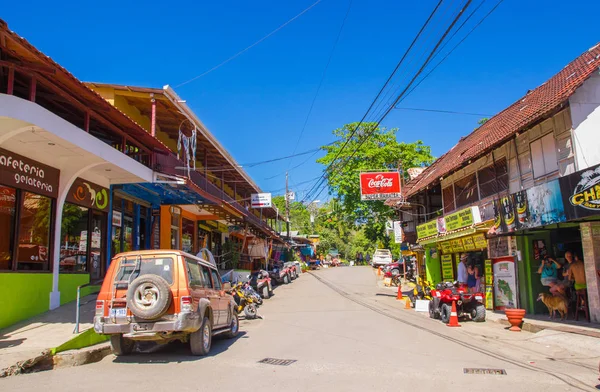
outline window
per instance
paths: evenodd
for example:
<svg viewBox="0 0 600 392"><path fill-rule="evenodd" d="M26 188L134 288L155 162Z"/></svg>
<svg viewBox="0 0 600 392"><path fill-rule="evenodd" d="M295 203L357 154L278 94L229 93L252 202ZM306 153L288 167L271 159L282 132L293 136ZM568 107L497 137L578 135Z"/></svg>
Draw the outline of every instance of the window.
<svg viewBox="0 0 600 392"><path fill-rule="evenodd" d="M60 272L84 272L88 271L87 264L88 234L89 211L88 208L82 207L69 203L64 204L61 226L61 231Z"/></svg>
<svg viewBox="0 0 600 392"><path fill-rule="evenodd" d="M454 187L456 203L456 208L459 208L463 206L469 205L479 200L476 175L472 174L454 183Z"/></svg>
<svg viewBox="0 0 600 392"><path fill-rule="evenodd" d="M213 286L211 281L210 270L209 268L201 265L200 266L203 278L204 287L208 288L212 288Z"/></svg>
<svg viewBox="0 0 600 392"><path fill-rule="evenodd" d="M45 271L49 270L49 259L48 254L50 234L51 204L52 202L50 198L28 192L23 192L19 228L19 243L17 253L17 270L26 270Z"/></svg>
<svg viewBox="0 0 600 392"><path fill-rule="evenodd" d="M194 226L195 226L194 221L193 221L183 218L182 221L182 249L184 252L191 253L193 252Z"/></svg>
<svg viewBox="0 0 600 392"><path fill-rule="evenodd" d="M534 178L538 178L545 175L552 173L558 170L558 163L555 142L553 132L541 138L536 140L530 144L531 156Z"/></svg>
<svg viewBox="0 0 600 392"><path fill-rule="evenodd" d="M444 188L442 192L444 209L444 213L448 213L454 210L455 209L454 194L454 190L452 184L450 187Z"/></svg>
<svg viewBox="0 0 600 392"><path fill-rule="evenodd" d="M507 159L503 158L493 164L478 171L478 177L480 197L482 199L491 196L508 189L508 170L506 160Z"/></svg>
<svg viewBox="0 0 600 392"><path fill-rule="evenodd" d="M211 269L211 273L212 275L214 288L218 290L221 290L221 280L219 276L217 271Z"/></svg>
<svg viewBox="0 0 600 392"><path fill-rule="evenodd" d="M139 268L136 270L134 266L123 267L123 264L136 264L136 257L130 257L126 259L122 259L118 273L116 274L115 281L132 281L141 275L150 274L161 276L163 278L171 285L173 281L172 275L173 271L173 259L169 257L153 258L147 258L141 259Z"/></svg>
<svg viewBox="0 0 600 392"><path fill-rule="evenodd" d="M200 267L195 260L190 260L192 259L185 258L186 265L188 270L189 284L191 286L198 286L203 287L203 282L202 275Z"/></svg>
<svg viewBox="0 0 600 392"><path fill-rule="evenodd" d="M16 197L16 189L0 185L0 233L2 233L0 236L0 271L5 270L12 270L13 244L13 240L15 225Z"/></svg>

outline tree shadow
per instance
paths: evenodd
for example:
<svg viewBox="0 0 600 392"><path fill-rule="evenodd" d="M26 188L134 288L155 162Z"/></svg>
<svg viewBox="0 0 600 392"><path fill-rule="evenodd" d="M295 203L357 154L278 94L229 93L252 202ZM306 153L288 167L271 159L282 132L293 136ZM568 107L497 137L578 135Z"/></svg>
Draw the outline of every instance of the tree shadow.
<svg viewBox="0 0 600 392"><path fill-rule="evenodd" d="M222 336L214 336L212 346L209 354L205 356L195 356L191 354L189 344L176 341L166 344L158 344L150 342L138 342L136 351L132 355L124 356L114 357L113 362L127 364L157 364L178 363L200 361L200 360L218 355L228 350L230 346L240 339L248 339L247 332L241 331L235 338L229 339Z"/></svg>

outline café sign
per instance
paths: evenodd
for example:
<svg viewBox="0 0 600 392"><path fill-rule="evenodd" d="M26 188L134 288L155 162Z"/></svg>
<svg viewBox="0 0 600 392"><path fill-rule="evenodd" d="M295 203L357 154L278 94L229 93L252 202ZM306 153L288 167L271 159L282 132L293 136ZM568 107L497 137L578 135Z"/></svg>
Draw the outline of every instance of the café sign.
<svg viewBox="0 0 600 392"><path fill-rule="evenodd" d="M25 190L34 193L55 198L57 197L58 193L60 171L56 169L36 161L4 149L0 148L0 184Z"/></svg>
<svg viewBox="0 0 600 392"><path fill-rule="evenodd" d="M108 211L108 189L86 180L79 178L77 178L74 182L69 191L65 201L85 207L96 209L102 211Z"/></svg>

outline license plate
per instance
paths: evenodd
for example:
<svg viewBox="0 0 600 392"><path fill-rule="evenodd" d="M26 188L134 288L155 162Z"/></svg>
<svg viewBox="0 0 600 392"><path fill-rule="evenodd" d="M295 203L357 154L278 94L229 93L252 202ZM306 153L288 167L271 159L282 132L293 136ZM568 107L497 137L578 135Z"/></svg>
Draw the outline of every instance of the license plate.
<svg viewBox="0 0 600 392"><path fill-rule="evenodd" d="M110 312L110 316L113 317L126 317L126 308L117 308L115 309L111 309Z"/></svg>

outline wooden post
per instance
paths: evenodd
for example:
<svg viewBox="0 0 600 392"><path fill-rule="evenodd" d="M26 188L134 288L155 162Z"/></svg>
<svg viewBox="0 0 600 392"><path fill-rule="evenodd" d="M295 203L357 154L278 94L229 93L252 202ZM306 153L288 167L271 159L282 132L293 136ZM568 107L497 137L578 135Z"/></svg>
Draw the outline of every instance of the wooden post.
<svg viewBox="0 0 600 392"><path fill-rule="evenodd" d="M8 74L7 93L7 95L12 95L14 90L14 71L15 71L13 67L9 67Z"/></svg>
<svg viewBox="0 0 600 392"><path fill-rule="evenodd" d="M36 90L37 84L36 80L34 76L32 76L31 79L30 83L29 96L29 100L33 102L35 102L36 96Z"/></svg>
<svg viewBox="0 0 600 392"><path fill-rule="evenodd" d="M88 134L90 130L90 116L89 112L86 111L84 117L84 129Z"/></svg>

